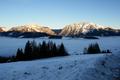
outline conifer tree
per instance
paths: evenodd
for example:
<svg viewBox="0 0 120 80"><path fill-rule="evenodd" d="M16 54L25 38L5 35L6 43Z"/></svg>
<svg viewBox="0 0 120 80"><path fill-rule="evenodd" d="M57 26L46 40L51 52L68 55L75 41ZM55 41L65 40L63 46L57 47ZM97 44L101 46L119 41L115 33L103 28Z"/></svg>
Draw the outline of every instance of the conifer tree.
<svg viewBox="0 0 120 80"><path fill-rule="evenodd" d="M58 55L60 56L64 56L68 55L67 51L66 50L63 43L61 43L61 44L58 51Z"/></svg>
<svg viewBox="0 0 120 80"><path fill-rule="evenodd" d="M28 41L25 46L24 53L26 60L28 60L32 58L32 55L31 57L32 53L32 43L31 45L30 41Z"/></svg>
<svg viewBox="0 0 120 80"><path fill-rule="evenodd" d="M35 41L34 39L31 43L32 45L32 53L31 57L34 58L40 58L38 57L39 55L39 47L38 47L36 42Z"/></svg>
<svg viewBox="0 0 120 80"><path fill-rule="evenodd" d="M47 57L47 56L46 49L47 51L46 47L46 43L47 42L43 41L40 49L41 51L41 58L43 58Z"/></svg>
<svg viewBox="0 0 120 80"><path fill-rule="evenodd" d="M58 56L58 50L55 43L52 45L51 54L52 52L51 56Z"/></svg>
<svg viewBox="0 0 120 80"><path fill-rule="evenodd" d="M18 48L16 55L16 59L19 60L24 60L24 55L23 50Z"/></svg>
<svg viewBox="0 0 120 80"><path fill-rule="evenodd" d="M96 48L96 53L100 53L101 51L99 46L97 42L94 47Z"/></svg>

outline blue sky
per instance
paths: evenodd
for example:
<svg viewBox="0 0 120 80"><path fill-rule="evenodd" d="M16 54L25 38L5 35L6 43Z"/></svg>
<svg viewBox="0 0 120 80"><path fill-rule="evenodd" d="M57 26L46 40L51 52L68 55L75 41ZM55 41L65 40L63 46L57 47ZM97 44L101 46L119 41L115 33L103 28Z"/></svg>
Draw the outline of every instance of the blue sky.
<svg viewBox="0 0 120 80"><path fill-rule="evenodd" d="M120 28L120 0L0 0L0 25L3 26L10 27L18 25L29 24L39 24L47 26L49 26L52 28L63 28L65 25L70 24L76 22L84 21L91 22L103 25L112 26L118 28Z"/></svg>

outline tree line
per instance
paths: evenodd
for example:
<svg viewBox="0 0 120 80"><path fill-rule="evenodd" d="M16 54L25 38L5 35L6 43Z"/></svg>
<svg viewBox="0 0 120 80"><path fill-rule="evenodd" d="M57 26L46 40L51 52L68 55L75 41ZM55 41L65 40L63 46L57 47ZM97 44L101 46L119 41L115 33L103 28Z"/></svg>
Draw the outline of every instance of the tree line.
<svg viewBox="0 0 120 80"><path fill-rule="evenodd" d="M43 41L42 43L38 43L37 45L36 41L32 40L34 41L27 41L24 48L18 48L15 56L11 57L6 57L8 58L2 57L1 56L0 62L5 62L9 61L7 62L20 61L32 60L37 59L48 58L52 57L65 56L69 55L66 49L65 48L63 43L59 44L61 45L56 45L56 43L54 43L51 41L47 42Z"/></svg>
<svg viewBox="0 0 120 80"><path fill-rule="evenodd" d="M94 43L90 44L87 48L84 48L84 54L92 54L105 53L112 53L109 49L105 50L101 50L98 43Z"/></svg>
<svg viewBox="0 0 120 80"><path fill-rule="evenodd" d="M34 41L27 41L24 48L18 48L15 56L9 57L0 57L0 63L8 62L21 61L31 60L38 59L47 58L61 56L65 56L69 55L66 49L65 48L63 43L59 44L61 45L56 45L56 43L54 43L51 41L47 42L43 41L42 43L38 43L37 45L36 41L32 40ZM107 53L112 53L109 49L105 50L101 50L99 44L97 43L93 43L91 44L86 48L84 48L84 54L92 54Z"/></svg>
<svg viewBox="0 0 120 80"><path fill-rule="evenodd" d="M48 43L44 41L43 42L38 44L34 41L30 41L32 42L28 41L25 46L24 51L23 50L23 49L18 48L16 55L16 59L19 61L20 60L30 60L35 59L46 58L60 56L67 56L68 54L68 53L65 48L63 43L62 43L59 45L57 45L51 41L48 42Z"/></svg>

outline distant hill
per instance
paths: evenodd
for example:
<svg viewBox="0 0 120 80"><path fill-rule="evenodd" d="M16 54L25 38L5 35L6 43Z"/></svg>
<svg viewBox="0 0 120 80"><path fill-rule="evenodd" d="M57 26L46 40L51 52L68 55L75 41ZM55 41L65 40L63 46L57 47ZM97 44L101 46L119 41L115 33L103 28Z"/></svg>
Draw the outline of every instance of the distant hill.
<svg viewBox="0 0 120 80"><path fill-rule="evenodd" d="M61 29L52 29L52 31L53 31L57 34L58 34L63 30Z"/></svg>
<svg viewBox="0 0 120 80"><path fill-rule="evenodd" d="M43 37L50 36L50 35L46 33L36 32L12 32L8 31L10 32L0 32L0 36L9 37L22 38L32 38Z"/></svg>

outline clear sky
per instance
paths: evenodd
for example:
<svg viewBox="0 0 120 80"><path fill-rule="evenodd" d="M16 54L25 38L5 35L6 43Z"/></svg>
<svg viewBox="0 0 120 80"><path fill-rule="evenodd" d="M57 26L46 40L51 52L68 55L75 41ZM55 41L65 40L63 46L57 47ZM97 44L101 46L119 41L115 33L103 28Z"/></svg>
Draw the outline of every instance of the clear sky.
<svg viewBox="0 0 120 80"><path fill-rule="evenodd" d="M103 25L112 26L118 28L120 28L120 0L0 0L0 26L12 27L18 25L29 24L33 23L35 24L39 24L43 25L48 26L51 28L63 28L65 25L70 24L76 22L84 21L91 22Z"/></svg>

